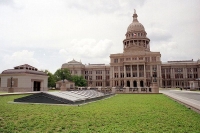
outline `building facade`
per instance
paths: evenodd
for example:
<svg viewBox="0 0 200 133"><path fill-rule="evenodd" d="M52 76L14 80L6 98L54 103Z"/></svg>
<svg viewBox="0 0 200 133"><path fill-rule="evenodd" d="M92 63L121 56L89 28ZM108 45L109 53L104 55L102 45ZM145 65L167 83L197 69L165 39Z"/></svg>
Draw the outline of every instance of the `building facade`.
<svg viewBox="0 0 200 133"><path fill-rule="evenodd" d="M134 11L132 23L128 26L127 31L125 35L125 39L123 41L123 53L115 54L110 55L110 65L100 64L94 64L84 65L80 62L73 60L69 62L62 65L62 68L68 68L71 72L72 75L80 75L84 76L88 83L88 86L95 87L101 86L104 87L110 86L108 87L149 87L152 82L157 82L158 86L166 88L176 87L189 88L189 81L194 80L200 78L200 60L196 61L191 60L189 61L169 61L166 63L161 63L161 56L160 52L154 52L150 51L150 40L147 36L144 26L138 21L136 11Z"/></svg>

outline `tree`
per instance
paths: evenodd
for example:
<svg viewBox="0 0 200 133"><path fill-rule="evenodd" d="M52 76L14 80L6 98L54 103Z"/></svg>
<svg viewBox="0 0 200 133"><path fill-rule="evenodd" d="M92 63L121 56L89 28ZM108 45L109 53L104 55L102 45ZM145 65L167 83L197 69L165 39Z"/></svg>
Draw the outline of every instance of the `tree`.
<svg viewBox="0 0 200 133"><path fill-rule="evenodd" d="M83 76L79 76L76 75L72 76L72 81L75 82L75 86L81 86L82 87L87 85L87 81L85 80Z"/></svg>
<svg viewBox="0 0 200 133"><path fill-rule="evenodd" d="M56 82L55 79L54 75L50 72L47 70L43 71L46 73L47 73L48 77L48 87L55 87L56 84L54 83Z"/></svg>
<svg viewBox="0 0 200 133"><path fill-rule="evenodd" d="M65 79L72 81L72 77L70 72L69 69L65 68L66 69L59 69L54 73L55 81L57 81Z"/></svg>

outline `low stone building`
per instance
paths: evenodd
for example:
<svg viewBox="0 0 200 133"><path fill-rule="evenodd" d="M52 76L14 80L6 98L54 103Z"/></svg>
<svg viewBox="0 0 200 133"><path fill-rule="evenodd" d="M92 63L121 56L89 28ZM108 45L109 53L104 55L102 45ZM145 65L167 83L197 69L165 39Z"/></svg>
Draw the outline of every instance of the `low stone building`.
<svg viewBox="0 0 200 133"><path fill-rule="evenodd" d="M41 91L47 91L48 89L47 85L48 81L48 75L45 73L41 71L38 71L38 69L34 67L27 64L23 64L25 65L22 65L14 67L14 69L8 69L3 71L0 75L0 91L13 92L24 92Z"/></svg>
<svg viewBox="0 0 200 133"><path fill-rule="evenodd" d="M72 89L76 88L75 87L75 83L71 81L65 79L64 81L62 80L56 82L56 89L60 89L60 90L64 91Z"/></svg>
<svg viewBox="0 0 200 133"><path fill-rule="evenodd" d="M199 83L200 85L200 78L196 79L192 81L189 81L190 89L191 90L200 90Z"/></svg>

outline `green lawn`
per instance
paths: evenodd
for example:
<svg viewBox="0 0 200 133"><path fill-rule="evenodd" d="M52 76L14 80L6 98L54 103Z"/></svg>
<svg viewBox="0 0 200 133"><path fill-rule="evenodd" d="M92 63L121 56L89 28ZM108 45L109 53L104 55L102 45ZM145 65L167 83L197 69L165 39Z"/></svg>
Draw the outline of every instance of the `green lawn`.
<svg viewBox="0 0 200 133"><path fill-rule="evenodd" d="M47 105L25 104L11 104L7 102L19 97L22 97L22 95L14 96L0 96L0 132L9 132L7 133L16 132L24 133L31 132L70 132L74 133L81 132L100 132L117 133L115 132L124 133L134 133L145 132L152 133L156 132L161 133L161 132L186 133L200 133L200 114L193 111L161 94L120 94L113 97L85 105L79 106L61 106Z"/></svg>

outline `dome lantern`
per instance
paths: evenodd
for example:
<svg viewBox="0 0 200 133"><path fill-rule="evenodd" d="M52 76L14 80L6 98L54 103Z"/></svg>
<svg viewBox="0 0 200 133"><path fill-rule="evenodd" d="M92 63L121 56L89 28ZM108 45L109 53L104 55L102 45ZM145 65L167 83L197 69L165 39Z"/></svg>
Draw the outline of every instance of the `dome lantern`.
<svg viewBox="0 0 200 133"><path fill-rule="evenodd" d="M137 18L139 16L136 14L136 10L134 9L133 19L132 23L128 26L127 32L131 32L134 31L132 32L139 31L145 31L144 26L140 23L139 22Z"/></svg>

